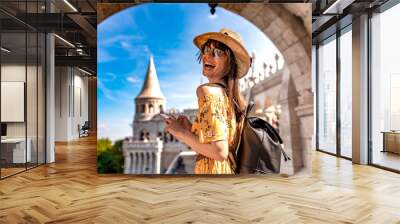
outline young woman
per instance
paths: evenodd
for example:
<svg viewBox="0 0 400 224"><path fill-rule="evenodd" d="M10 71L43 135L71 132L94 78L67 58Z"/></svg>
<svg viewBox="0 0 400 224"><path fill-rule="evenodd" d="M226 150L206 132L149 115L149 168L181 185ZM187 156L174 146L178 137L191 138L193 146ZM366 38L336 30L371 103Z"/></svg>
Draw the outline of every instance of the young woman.
<svg viewBox="0 0 400 224"><path fill-rule="evenodd" d="M239 34L227 29L221 29L220 32L212 32L201 34L194 39L194 43L200 50L198 60L202 63L203 75L206 76L209 82L198 87L196 92L198 100L198 110L195 122L192 125L186 116L180 116L177 118L171 117L165 120L165 130L187 145L198 154L196 161L194 174L234 174L229 157L230 151L235 149L239 123L242 111L244 111L246 104L239 92L239 79L247 73L250 66L250 59L249 55L244 47L243 42Z"/></svg>

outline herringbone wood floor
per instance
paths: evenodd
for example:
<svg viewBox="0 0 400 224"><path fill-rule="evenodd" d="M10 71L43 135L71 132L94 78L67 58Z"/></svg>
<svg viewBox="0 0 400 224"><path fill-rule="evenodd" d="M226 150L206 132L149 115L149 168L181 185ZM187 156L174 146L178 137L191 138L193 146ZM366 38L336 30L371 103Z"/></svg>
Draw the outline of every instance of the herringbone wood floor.
<svg viewBox="0 0 400 224"><path fill-rule="evenodd" d="M56 163L40 167L7 179L0 181L0 223L177 223L386 223L400 223L400 175L367 166L352 165L350 161L340 159L321 153L314 153L313 158L313 172L310 176L278 177L225 177L221 178L199 177L138 177L123 175L97 175L96 170L96 146L94 137L67 144L58 144L56 150Z"/></svg>

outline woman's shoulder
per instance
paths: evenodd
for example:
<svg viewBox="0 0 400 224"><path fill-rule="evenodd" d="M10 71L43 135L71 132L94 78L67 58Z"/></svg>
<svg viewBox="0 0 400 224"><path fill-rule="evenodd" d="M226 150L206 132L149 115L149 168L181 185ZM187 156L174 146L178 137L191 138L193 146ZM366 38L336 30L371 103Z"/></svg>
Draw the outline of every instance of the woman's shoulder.
<svg viewBox="0 0 400 224"><path fill-rule="evenodd" d="M207 95L214 96L224 96L224 90L221 86L214 84L206 83L197 87L196 93L198 97L199 98L203 97Z"/></svg>

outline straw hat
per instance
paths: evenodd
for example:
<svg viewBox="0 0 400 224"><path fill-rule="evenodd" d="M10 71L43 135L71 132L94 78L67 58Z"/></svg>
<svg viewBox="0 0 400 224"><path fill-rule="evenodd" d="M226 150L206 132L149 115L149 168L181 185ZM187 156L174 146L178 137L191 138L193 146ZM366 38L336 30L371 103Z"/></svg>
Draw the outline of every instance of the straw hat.
<svg viewBox="0 0 400 224"><path fill-rule="evenodd" d="M230 48L235 56L236 61L238 68L238 78L241 78L246 75L249 69L251 63L249 55L244 46L243 40L239 34L231 30L223 28L218 32L209 32L199 35L194 38L194 44L200 49L205 42L209 39L215 40L223 43Z"/></svg>

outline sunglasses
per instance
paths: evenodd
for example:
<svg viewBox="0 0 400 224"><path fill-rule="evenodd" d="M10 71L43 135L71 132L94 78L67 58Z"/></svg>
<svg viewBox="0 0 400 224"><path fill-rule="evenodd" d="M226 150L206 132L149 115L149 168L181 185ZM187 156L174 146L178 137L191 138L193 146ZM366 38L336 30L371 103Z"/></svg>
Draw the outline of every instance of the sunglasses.
<svg viewBox="0 0 400 224"><path fill-rule="evenodd" d="M225 51L222 50L217 48L212 48L207 46L207 47L204 48L201 53L203 54L201 55L207 55L205 54L211 53L211 55L215 58L221 57L222 55L226 54Z"/></svg>

